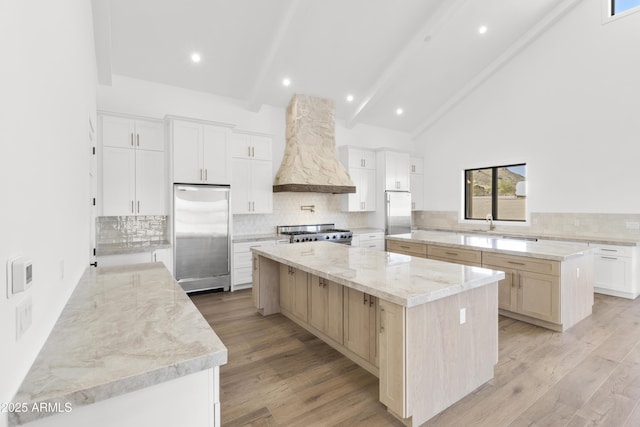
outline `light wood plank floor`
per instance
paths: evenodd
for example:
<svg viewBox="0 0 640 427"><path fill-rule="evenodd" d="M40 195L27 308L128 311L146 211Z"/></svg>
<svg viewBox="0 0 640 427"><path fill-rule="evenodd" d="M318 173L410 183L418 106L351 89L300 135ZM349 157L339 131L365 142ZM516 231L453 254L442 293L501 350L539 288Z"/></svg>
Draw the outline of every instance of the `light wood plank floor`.
<svg viewBox="0 0 640 427"><path fill-rule="evenodd" d="M594 314L564 333L557 333L503 317L499 320L499 357L494 379L429 421L425 426L640 426L640 298L634 301L595 294ZM228 348L229 363L221 367L222 426L295 426L326 425L401 426L378 400L378 379L280 314L262 318L252 306L250 290L231 293L211 293L191 296L193 301Z"/></svg>

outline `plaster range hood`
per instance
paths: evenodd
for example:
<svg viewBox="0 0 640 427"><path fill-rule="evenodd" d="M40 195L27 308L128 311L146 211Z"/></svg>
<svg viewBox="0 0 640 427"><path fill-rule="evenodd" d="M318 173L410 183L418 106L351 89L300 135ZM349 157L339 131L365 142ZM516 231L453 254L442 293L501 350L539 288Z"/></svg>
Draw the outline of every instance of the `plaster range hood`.
<svg viewBox="0 0 640 427"><path fill-rule="evenodd" d="M283 160L275 178L273 192L308 192L331 193L355 193L356 188L345 168L338 159L335 144L335 106L334 101L300 94L295 94L290 101L286 113L286 145Z"/></svg>

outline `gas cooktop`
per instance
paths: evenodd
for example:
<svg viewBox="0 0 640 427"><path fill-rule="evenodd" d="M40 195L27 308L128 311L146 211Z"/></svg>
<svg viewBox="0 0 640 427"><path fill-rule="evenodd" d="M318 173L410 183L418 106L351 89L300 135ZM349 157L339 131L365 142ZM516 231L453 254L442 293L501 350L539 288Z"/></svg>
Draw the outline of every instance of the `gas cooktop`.
<svg viewBox="0 0 640 427"><path fill-rule="evenodd" d="M290 243L321 241L327 241L345 244L350 244L351 242L353 233L351 231L342 229L336 229L334 224L318 224L315 225L278 226L277 230L279 234L286 235L290 237Z"/></svg>

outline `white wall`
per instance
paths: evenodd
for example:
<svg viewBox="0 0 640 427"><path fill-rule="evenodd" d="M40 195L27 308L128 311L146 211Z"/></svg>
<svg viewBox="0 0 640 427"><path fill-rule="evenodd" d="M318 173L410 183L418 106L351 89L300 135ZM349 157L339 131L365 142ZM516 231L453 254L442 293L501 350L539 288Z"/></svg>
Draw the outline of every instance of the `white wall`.
<svg viewBox="0 0 640 427"><path fill-rule="evenodd" d="M530 212L625 213L640 212L636 173L640 157L640 57L637 50L640 37L640 12L603 25L603 0L585 0L482 85L417 140L415 146L425 154L425 210L459 211L462 188L461 177L462 169L523 162L527 162L528 202Z"/></svg>
<svg viewBox="0 0 640 427"><path fill-rule="evenodd" d="M236 129L264 133L273 135L273 172L274 178L284 154L285 142L285 109L271 106L263 106L258 113L247 110L240 101L211 94L115 75L111 86L98 85L98 110L109 111L162 119L166 115L171 115L234 124ZM394 147L412 152L414 147L409 134L366 125L358 125L348 130L340 121L336 122L336 145L353 145L372 148Z"/></svg>
<svg viewBox="0 0 640 427"><path fill-rule="evenodd" d="M95 118L95 99L96 73L90 2L79 0L7 0L0 3L0 51L3 59L0 69L0 338L0 403L12 399L89 261L89 165L88 120L90 115ZM33 287L9 300L5 296L6 261L15 255L32 258L34 271ZM15 306L30 295L33 303L33 324L20 341L16 342ZM6 424L6 414L1 414L0 425ZM64 278L59 264L64 261Z"/></svg>

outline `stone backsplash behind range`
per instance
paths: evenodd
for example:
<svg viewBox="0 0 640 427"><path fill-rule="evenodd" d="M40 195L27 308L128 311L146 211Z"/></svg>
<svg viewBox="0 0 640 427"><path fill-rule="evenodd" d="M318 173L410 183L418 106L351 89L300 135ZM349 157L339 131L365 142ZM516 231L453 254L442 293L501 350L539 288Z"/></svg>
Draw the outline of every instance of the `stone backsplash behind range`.
<svg viewBox="0 0 640 427"><path fill-rule="evenodd" d="M96 218L96 240L97 245L106 245L145 242L160 242L168 240L168 235L167 216L104 216Z"/></svg>
<svg viewBox="0 0 640 427"><path fill-rule="evenodd" d="M531 213L529 225L507 225L503 223L496 224L495 231L509 233L538 236L584 237L582 238L595 237L631 239L640 239L640 229L634 227L640 224L640 214L571 213ZM459 222L458 211L421 211L413 213L413 224L414 228L435 229L444 229L467 230L488 228L488 225L480 224L463 224Z"/></svg>
<svg viewBox="0 0 640 427"><path fill-rule="evenodd" d="M273 193L273 213L256 215L233 215L233 234L237 235L274 233L278 225L320 224L325 223L334 223L336 227L349 229L367 226L368 213L341 212L341 195L337 194L311 193ZM301 210L301 206L309 206L314 205L314 213L307 210Z"/></svg>

